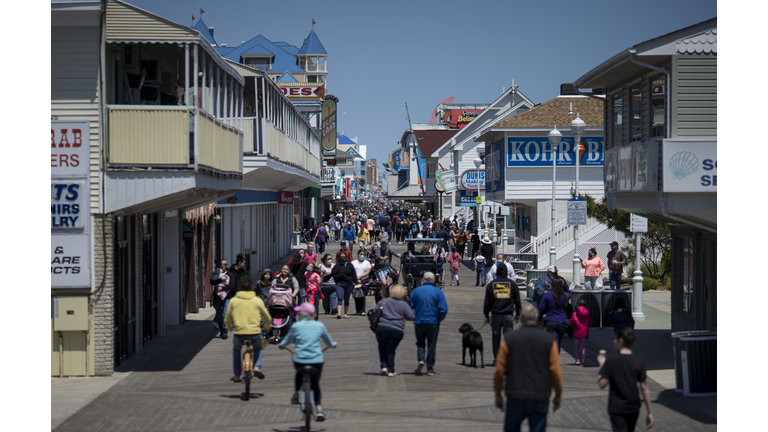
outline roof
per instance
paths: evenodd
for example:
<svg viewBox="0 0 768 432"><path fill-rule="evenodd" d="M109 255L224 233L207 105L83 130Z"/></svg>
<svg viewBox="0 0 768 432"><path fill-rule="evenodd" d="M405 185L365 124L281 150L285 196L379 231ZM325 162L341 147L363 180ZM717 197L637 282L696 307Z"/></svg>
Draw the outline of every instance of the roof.
<svg viewBox="0 0 768 432"><path fill-rule="evenodd" d="M306 54L322 54L327 55L327 53L319 39L313 29L311 31L305 40L301 48L297 53L301 55Z"/></svg>
<svg viewBox="0 0 768 432"><path fill-rule="evenodd" d="M276 82L298 82L298 81L291 73L286 71L279 77L274 81Z"/></svg>
<svg viewBox="0 0 768 432"><path fill-rule="evenodd" d="M454 129L444 129L432 130L429 129L425 130L413 130L417 138L422 157L431 157L434 152L443 144L455 135L460 130Z"/></svg>
<svg viewBox="0 0 768 432"><path fill-rule="evenodd" d="M274 56L274 52L271 51L266 48L260 44L256 44L240 54L243 55L257 55Z"/></svg>
<svg viewBox="0 0 768 432"><path fill-rule="evenodd" d="M272 62L272 72L284 71L304 73L305 72L302 68L298 66L296 57L262 36L259 35L223 54L223 57L235 61L240 62L242 53L248 55L248 51L258 45L274 54Z"/></svg>
<svg viewBox="0 0 768 432"><path fill-rule="evenodd" d="M298 54L299 50L299 48L293 45L286 42L274 42L275 45L278 46L290 54L294 55Z"/></svg>
<svg viewBox="0 0 768 432"><path fill-rule="evenodd" d="M345 145L349 144L354 145L356 145L356 143L348 137L349 136L338 134L340 135L337 135L338 140L338 144Z"/></svg>
<svg viewBox="0 0 768 432"><path fill-rule="evenodd" d="M202 36L209 42L215 46L219 46L218 45L214 38L205 22L200 18L196 24L192 28L199 31Z"/></svg>
<svg viewBox="0 0 768 432"><path fill-rule="evenodd" d="M637 56L639 61L649 64L659 66L669 61L670 56L682 53L703 53L717 55L717 49L716 41L717 35L717 17L709 20L642 42L620 52L589 71L577 79L573 83L576 88L609 88L619 84L625 79L642 73L649 69L631 62L632 56Z"/></svg>
<svg viewBox="0 0 768 432"><path fill-rule="evenodd" d="M496 124L493 128L530 128L543 127L550 128L557 124L561 128L565 128L578 116L590 127L602 127L604 102L600 99L584 96L559 96L551 100L538 105L531 109ZM568 114L571 102L574 114Z"/></svg>

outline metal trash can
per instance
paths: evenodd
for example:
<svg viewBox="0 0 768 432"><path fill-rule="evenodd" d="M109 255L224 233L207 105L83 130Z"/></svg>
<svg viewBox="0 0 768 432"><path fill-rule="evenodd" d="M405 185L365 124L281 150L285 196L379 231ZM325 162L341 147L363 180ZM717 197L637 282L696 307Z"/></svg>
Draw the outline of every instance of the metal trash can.
<svg viewBox="0 0 768 432"><path fill-rule="evenodd" d="M613 328L613 321L610 316L613 312L615 302L618 297L623 297L627 308L631 313L632 309L632 290L615 290L606 289L602 290L598 290L602 292L601 299L601 328Z"/></svg>
<svg viewBox="0 0 768 432"><path fill-rule="evenodd" d="M301 231L294 231L293 234L293 246L291 246L295 249L297 249L301 247Z"/></svg>
<svg viewBox="0 0 768 432"><path fill-rule="evenodd" d="M538 279L542 276L547 274L547 269L527 269L526 272L526 293L528 299L533 299L533 293L534 291L532 287L529 287L530 282L534 279ZM537 307L539 305L533 305Z"/></svg>
<svg viewBox="0 0 768 432"><path fill-rule="evenodd" d="M576 312L576 304L580 299L584 299L586 301L588 310L593 322L592 327L601 327L601 308L602 290L571 289L572 297L570 302Z"/></svg>
<svg viewBox="0 0 768 432"><path fill-rule="evenodd" d="M717 333L713 331L688 331L672 333L673 351L675 362L675 380L677 392L683 392L684 396L717 396Z"/></svg>

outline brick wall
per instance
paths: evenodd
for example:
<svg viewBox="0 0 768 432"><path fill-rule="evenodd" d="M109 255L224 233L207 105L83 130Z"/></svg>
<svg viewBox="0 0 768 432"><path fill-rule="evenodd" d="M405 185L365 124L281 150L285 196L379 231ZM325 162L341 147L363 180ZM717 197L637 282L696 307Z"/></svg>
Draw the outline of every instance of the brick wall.
<svg viewBox="0 0 768 432"><path fill-rule="evenodd" d="M94 339L95 343L95 375L110 376L114 373L114 283L113 275L114 263L114 235L113 231L114 225L111 217L97 214L94 217L94 240L95 290L93 294L95 329Z"/></svg>

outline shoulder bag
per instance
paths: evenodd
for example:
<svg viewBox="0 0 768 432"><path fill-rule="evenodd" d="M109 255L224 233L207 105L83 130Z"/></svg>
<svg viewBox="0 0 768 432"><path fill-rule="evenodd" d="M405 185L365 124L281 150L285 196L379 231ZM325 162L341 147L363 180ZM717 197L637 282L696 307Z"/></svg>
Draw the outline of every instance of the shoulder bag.
<svg viewBox="0 0 768 432"><path fill-rule="evenodd" d="M367 316L369 321L369 326L371 330L375 333L382 314L383 306L388 299L384 299L380 306L376 306L367 312Z"/></svg>

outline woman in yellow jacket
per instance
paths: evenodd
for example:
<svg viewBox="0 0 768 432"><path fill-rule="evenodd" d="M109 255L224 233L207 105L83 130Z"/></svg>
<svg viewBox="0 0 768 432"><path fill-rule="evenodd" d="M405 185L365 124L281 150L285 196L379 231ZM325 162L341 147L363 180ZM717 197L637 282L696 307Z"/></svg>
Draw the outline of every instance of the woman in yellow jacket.
<svg viewBox="0 0 768 432"><path fill-rule="evenodd" d="M361 248L368 245L370 241L370 233L367 229L365 225L361 225L361 226L357 233L358 240Z"/></svg>
<svg viewBox="0 0 768 432"><path fill-rule="evenodd" d="M265 375L260 371L262 360L261 321L263 317L266 331L271 328L271 318L262 299L257 296L253 289L252 279L248 276L243 276L238 283L236 296L230 300L225 320L226 329L234 333L233 348L233 362L234 376L229 380L240 383L242 370L241 355L241 348L244 341L250 340L253 347L255 361L253 375L262 380Z"/></svg>

